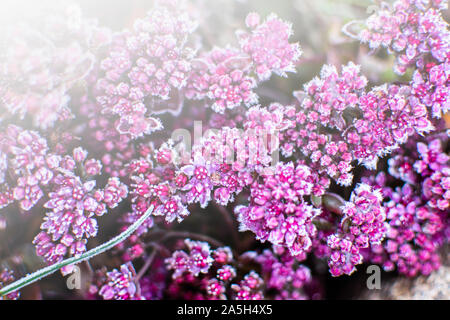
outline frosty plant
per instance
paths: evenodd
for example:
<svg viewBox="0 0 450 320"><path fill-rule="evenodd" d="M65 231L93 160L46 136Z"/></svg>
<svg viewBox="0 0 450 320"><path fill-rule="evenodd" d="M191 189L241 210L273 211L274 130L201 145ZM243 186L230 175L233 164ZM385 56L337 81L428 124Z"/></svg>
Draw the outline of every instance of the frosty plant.
<svg viewBox="0 0 450 320"><path fill-rule="evenodd" d="M15 291L57 271L61 268L68 266L72 266L81 262L87 260L112 248L116 245L119 244L132 234L152 213L152 208L149 208L146 214L145 214L132 225L118 236L103 244L76 257L73 257L39 270L20 279L0 289L0 295L3 296L10 294Z"/></svg>
<svg viewBox="0 0 450 320"><path fill-rule="evenodd" d="M28 14L24 20L0 26L0 295L8 300L20 298L19 289L38 281L59 270L65 276L82 266L89 270L88 280L74 296L85 299L320 299L327 291L323 270L331 277L350 276L360 268L396 273L400 276L428 275L439 268L449 238L450 160L448 153L450 54L447 0L399 0L372 4L350 22L342 21L342 41L354 49L346 51L334 42L325 56L312 55L314 44L295 22L289 23L274 13L264 16L252 11L244 19L233 13L252 5L219 0L224 11L219 14L200 0L155 0L144 15L122 22L130 28L115 32L84 16L79 7L52 3ZM379 288L380 272L371 288ZM310 78L306 64L315 72ZM367 61L378 64L373 71ZM26 251L32 244L34 255ZM296 39L302 40L303 53ZM41 292L46 299L52 293Z"/></svg>
<svg viewBox="0 0 450 320"><path fill-rule="evenodd" d="M265 168L268 175L279 160L279 133L277 129L266 128L248 129L250 130L236 129L230 134L225 134L219 129L215 129L211 128L203 133L203 125L201 121L194 121L193 126L193 139L191 133L188 129L178 128L172 132L171 139L167 141L170 146L170 156L177 165L189 164L194 158L195 155L200 154L208 162L213 162L219 165L228 165L237 164L242 167L256 165L261 155L267 156L271 157L270 165ZM215 148L211 149L206 145L202 141L214 140ZM247 141L252 142L247 145L240 145L238 149L235 146L242 141Z"/></svg>

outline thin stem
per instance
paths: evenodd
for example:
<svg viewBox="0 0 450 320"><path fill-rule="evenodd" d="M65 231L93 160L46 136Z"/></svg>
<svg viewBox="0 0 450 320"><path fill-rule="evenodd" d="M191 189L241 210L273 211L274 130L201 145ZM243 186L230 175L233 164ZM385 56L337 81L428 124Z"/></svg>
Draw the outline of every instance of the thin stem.
<svg viewBox="0 0 450 320"><path fill-rule="evenodd" d="M89 261L87 259L85 262L84 260L84 265L85 263L86 267L88 270L89 277L92 278L94 275L94 271Z"/></svg>
<svg viewBox="0 0 450 320"><path fill-rule="evenodd" d="M169 239L174 237L185 238L189 238L198 240L206 242L208 242L214 246L219 247L223 247L224 245L223 243L215 239L208 236L194 233L190 232L185 232L169 231L161 240L161 242Z"/></svg>
<svg viewBox="0 0 450 320"><path fill-rule="evenodd" d="M139 282L139 281L151 265L156 255L157 251L156 247L151 254L145 261L144 265L142 267L139 271L135 279L135 281Z"/></svg>
<svg viewBox="0 0 450 320"><path fill-rule="evenodd" d="M349 22L342 27L342 32L349 37L356 40L359 40L359 38L357 34L352 33L349 29L349 27L355 25L359 24L360 26L365 24L363 20L354 20Z"/></svg>
<svg viewBox="0 0 450 320"><path fill-rule="evenodd" d="M0 289L0 296L3 296L29 285L47 276L68 265L78 264L104 252L112 248L126 239L137 230L152 213L153 211L153 206L150 206L143 216L141 217L122 233L110 240L97 247L94 248L76 257L69 258L60 262L41 269L18 280Z"/></svg>
<svg viewBox="0 0 450 320"><path fill-rule="evenodd" d="M166 248L166 247L159 244L155 242L152 242L147 245L150 246L155 250L156 250L162 255L167 257L171 256L172 252Z"/></svg>
<svg viewBox="0 0 450 320"><path fill-rule="evenodd" d="M216 247L223 247L226 245L221 242L220 241L205 235L189 232L183 232L171 231L166 234L161 240L161 242L162 242L174 237L184 238L188 238L206 242ZM239 256L236 250L232 248L231 249L235 257Z"/></svg>

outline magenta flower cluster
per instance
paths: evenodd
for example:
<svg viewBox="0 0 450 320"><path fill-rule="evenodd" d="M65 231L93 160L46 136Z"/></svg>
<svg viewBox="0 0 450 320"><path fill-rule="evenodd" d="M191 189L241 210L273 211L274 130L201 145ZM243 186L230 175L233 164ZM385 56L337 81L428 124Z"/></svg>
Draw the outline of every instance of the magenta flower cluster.
<svg viewBox="0 0 450 320"><path fill-rule="evenodd" d="M260 254L253 252L244 253L244 256L258 262L261 266L262 273L267 275L266 285L268 290L276 290L277 295L273 298L283 300L302 300L312 298L319 298L321 293L316 290L312 290L309 294L305 289L313 284L313 279L310 268L300 263L302 260L298 257L294 257L284 248L280 246L273 246L272 250L266 249Z"/></svg>
<svg viewBox="0 0 450 320"><path fill-rule="evenodd" d="M448 1L434 0L427 1L415 0L398 0L391 5L384 2L374 14L367 19L366 26L358 36L362 42L369 44L370 48L376 49L380 47L385 47L396 55L394 70L400 74L404 74L409 67L416 68L411 84L413 94L425 105L432 109L432 115L439 118L449 110L449 101L444 97L448 96L449 66L450 35L447 24L439 11L448 8Z"/></svg>
<svg viewBox="0 0 450 320"><path fill-rule="evenodd" d="M2 287L11 283L16 279L13 273L14 272L8 269L4 268L0 270L0 286L2 286ZM20 298L20 292L16 291L13 292L8 294L4 297L0 297L0 300L6 299L11 300L16 300Z"/></svg>
<svg viewBox="0 0 450 320"><path fill-rule="evenodd" d="M9 125L2 134L0 148L2 151L2 181L4 197L0 207L6 206L14 201L18 202L22 210L28 211L43 197L44 193L42 187L47 185L54 176L54 171L59 165L59 157L48 153L49 150L47 141L35 131L26 130L14 125ZM6 178L10 173L13 177L13 183L9 184Z"/></svg>
<svg viewBox="0 0 450 320"><path fill-rule="evenodd" d="M276 299L307 299L311 293L306 293L305 287L311 284L313 280L309 268L301 264L299 260L290 255L288 250L274 246L272 250L267 249L260 253L253 251L246 252L236 258L229 247L222 247L212 250L207 242L186 240L185 244L189 252L178 250L173 252L170 258L165 260L169 270L173 270L172 277L177 284L171 288L171 294L182 298L186 293L182 292L183 286L192 285L203 292L201 297L211 299L227 299L227 297L238 300L260 300L267 294L272 295ZM238 262L255 263L259 266L260 272L253 270L241 276L240 269L242 264ZM317 290L310 290L318 296Z"/></svg>
<svg viewBox="0 0 450 320"><path fill-rule="evenodd" d="M136 275L133 265L129 263L120 266L120 271L116 269L106 273L107 278L104 285L100 289L98 293L101 296L106 300L138 300L139 296L136 285L134 279Z"/></svg>
<svg viewBox="0 0 450 320"><path fill-rule="evenodd" d="M381 203L382 197L380 190L375 190L370 186L366 184L360 184L355 188L350 200L351 201L346 203L342 209L343 217L341 223L339 232L331 235L327 237L327 244L331 251L328 263L330 269L330 273L334 276L339 276L343 274L351 274L356 270L355 266L362 263L363 258L359 250L370 247L368 246L380 244L383 239L386 232L386 227L385 223L386 215Z"/></svg>
<svg viewBox="0 0 450 320"><path fill-rule="evenodd" d="M448 215L450 187L448 183L449 163L449 157L442 149L441 136L432 136L426 140L422 139L415 139L408 142L410 150L399 152L389 160L389 177L381 172L375 177L369 177L371 183L383 188L383 193L386 200L383 205L386 212L386 219L389 225L386 234L386 242L371 247L370 260L383 265L386 270L398 269L399 272L408 276L414 276L420 273L427 275L440 267L441 261L439 250L448 237ZM387 185L394 178L403 182L403 186L393 189Z"/></svg>
<svg viewBox="0 0 450 320"><path fill-rule="evenodd" d="M395 70L399 73L405 73L408 67L413 66L421 69L427 66L427 56L430 55L434 59L440 62L448 60L449 41L448 37L449 33L445 22L438 11L446 9L448 5L446 1L438 0L425 1L417 0L399 0L391 4L384 2L373 15L368 18L366 22L366 27L359 35L361 41L368 43L370 48L386 47L396 54L396 61Z"/></svg>
<svg viewBox="0 0 450 320"><path fill-rule="evenodd" d="M95 218L103 215L107 212L107 208L114 208L128 195L128 188L116 178L110 178L103 189L95 189L96 181L92 180L83 181L74 171L79 170L83 172L89 177L100 174L101 166L98 160L92 159L87 159L87 152L79 147L73 150L73 157L65 156L59 164L58 172L52 181L52 188L48 195L49 199L43 206L51 210L47 213L41 226L42 232L37 235L33 242L36 246L37 253L45 258L48 262L53 263L61 261L66 255L77 256L86 251L86 243L88 238L97 236L98 224ZM70 266L64 269L65 272L71 270Z"/></svg>
<svg viewBox="0 0 450 320"><path fill-rule="evenodd" d="M340 76L334 67L328 66L323 67L320 78L316 78L304 86L304 91L294 93L299 100L301 109L296 116L296 124L295 128L287 130L286 141L282 148L286 155L290 155L298 148L301 153L309 158L312 168L335 179L340 184L347 186L353 182L352 167L352 162L356 160L369 168L375 168L378 160L407 140L415 132L422 134L427 133L434 129L428 117L426 106L420 103L412 96L410 88L387 84L365 92L367 81L365 77L359 75L359 67L351 63L342 68L342 72ZM345 113L356 109L360 112L352 112L357 115L350 120L344 118Z"/></svg>
<svg viewBox="0 0 450 320"><path fill-rule="evenodd" d="M229 299L248 300L271 299L318 299L323 297L324 275L335 277L352 274L366 262L406 276L427 275L440 267L442 252L449 240L450 168L448 119L450 72L450 31L441 10L448 8L445 0L398 0L390 4L382 2L354 37L374 51L384 47L394 58L395 81L384 83L365 76L365 68L350 61L340 66L325 63L317 77L291 88L283 83L302 63L300 45L293 40L293 26L273 13L264 18L254 11L234 23L239 27L232 39L215 38L204 22L209 18L198 0L158 0L144 17L136 19L130 28L115 33L82 16L76 7L59 12L55 6L45 23L37 18L0 36L0 236L12 236L10 224L27 223L37 255L48 264L57 264L69 257L77 257L135 223L151 208L151 217L142 223L136 232L109 252L92 260L93 270L86 295L89 299ZM1 288L14 280L12 268L0 273ZM74 270L72 265L60 269L65 276ZM0 246L0 256L12 252ZM283 94L299 87L287 99ZM6 298L18 298L18 292Z"/></svg>
<svg viewBox="0 0 450 320"><path fill-rule="evenodd" d="M224 113L226 109L232 109L241 105L249 106L258 103L258 97L253 89L257 86L258 82L266 80L274 73L279 75L286 76L286 72L295 72L295 65L301 54L300 45L290 43L289 39L292 33L292 27L287 23L281 20L275 15L270 15L263 23L258 13L250 13L246 19L246 24L250 31L239 30L238 35L239 48L229 46L225 48L215 48L196 59L193 65L192 75L188 80L188 84L185 96L190 99L207 99L211 101L211 108L218 113Z"/></svg>
<svg viewBox="0 0 450 320"><path fill-rule="evenodd" d="M184 272L188 272L196 276L200 273L207 273L211 265L214 260L211 256L211 251L209 246L207 243L196 241L192 241L186 238L185 243L189 250L189 255L183 251L175 251L171 258L167 259L166 262L170 269L174 270L173 277L176 278L183 274Z"/></svg>
<svg viewBox="0 0 450 320"><path fill-rule="evenodd" d="M147 110L146 105L153 99L168 100L171 94L172 89L180 89L186 85L186 80L191 69L192 49L186 46L187 38L197 27L187 14L182 14L182 8L175 12L163 6L157 10L153 10L144 18L136 21L132 31L121 34L114 39L108 57L101 61L99 66L100 72L96 84L97 95L96 99L102 108L103 113L114 115L118 117L115 126L118 132L122 134L127 134L135 138L163 128L159 119L148 116L158 112L158 110Z"/></svg>
<svg viewBox="0 0 450 320"><path fill-rule="evenodd" d="M274 170L274 174L263 177L261 182L255 181L250 187L251 193L249 206L237 206L235 210L241 231L249 230L255 233L257 239L263 242L267 240L273 244L287 247L292 256L303 255L310 250L312 242L311 238L316 235L316 229L313 223L313 218L320 214L320 210L307 203L304 197L322 195L323 191L320 187L319 177L312 172L307 166L288 163L286 164L278 164Z"/></svg>

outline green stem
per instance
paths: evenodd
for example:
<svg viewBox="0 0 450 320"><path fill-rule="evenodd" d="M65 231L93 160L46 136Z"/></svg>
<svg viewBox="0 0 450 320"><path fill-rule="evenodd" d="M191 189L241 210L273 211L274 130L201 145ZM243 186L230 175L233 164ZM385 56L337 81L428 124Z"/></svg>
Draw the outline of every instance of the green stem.
<svg viewBox="0 0 450 320"><path fill-rule="evenodd" d="M142 217L141 217L122 233L101 245L86 252L77 257L72 257L47 267L43 268L16 281L0 289L0 296L3 296L29 285L55 272L65 266L80 263L102 253L112 248L126 239L137 230L152 213L153 211L153 206L151 206Z"/></svg>

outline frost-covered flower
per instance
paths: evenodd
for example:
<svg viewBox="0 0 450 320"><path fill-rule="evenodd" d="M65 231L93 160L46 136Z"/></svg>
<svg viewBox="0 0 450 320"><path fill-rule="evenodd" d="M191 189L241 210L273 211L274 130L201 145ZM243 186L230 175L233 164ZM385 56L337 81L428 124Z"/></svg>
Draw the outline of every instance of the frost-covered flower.
<svg viewBox="0 0 450 320"><path fill-rule="evenodd" d="M240 44L242 51L249 55L254 66L254 70L260 80L266 80L274 73L285 77L287 72L295 72L295 64L298 60L302 52L301 51L298 43L290 43L289 39L292 34L292 26L278 18L275 14L270 14L264 22L260 22L260 17L255 13L250 13L245 20L250 32L240 32L238 35Z"/></svg>
<svg viewBox="0 0 450 320"><path fill-rule="evenodd" d="M20 127L13 125L9 125L3 133L0 133L0 150L2 150L2 159L3 177L7 173L14 180L5 192L5 196L10 192L12 199L18 201L22 210L29 211L44 195L43 187L48 185L54 177L54 170L59 166L60 156L50 153L47 140L40 135L37 131L25 130Z"/></svg>
<svg viewBox="0 0 450 320"><path fill-rule="evenodd" d="M231 288L235 293L235 300L262 300L264 296L261 288L264 282L262 278L254 271L252 271L246 275L245 275L244 279L237 284L232 284Z"/></svg>
<svg viewBox="0 0 450 320"><path fill-rule="evenodd" d="M409 97L409 88L405 87L403 88L394 85L375 88L360 98L360 109L363 114L362 118L354 121L354 129L350 128L347 133L347 138L350 142L350 146L355 158L364 163L370 168L374 168L378 157L382 157L407 141L408 137L415 133L423 134L428 133L435 128L427 117L427 108L413 97Z"/></svg>
<svg viewBox="0 0 450 320"><path fill-rule="evenodd" d="M327 237L327 245L331 249L328 263L332 276L338 276L345 274L350 275L356 270L355 266L362 263L363 257L359 250L370 247L368 245L379 245L384 238L386 233L387 227L385 223L386 215L384 207L382 205L382 196L380 190L372 188L370 185L362 183L355 188L349 201L343 206L342 210L343 216L340 225L340 231Z"/></svg>
<svg viewBox="0 0 450 320"><path fill-rule="evenodd" d="M450 45L448 25L439 12L447 7L447 1L431 1L399 0L390 5L384 2L381 5L367 20L365 29L361 31L358 36L361 41L368 44L372 48L386 47L397 55L395 71L400 74L405 73L408 67L415 66L422 70L428 57L438 62L444 62L448 57L448 53Z"/></svg>
<svg viewBox="0 0 450 320"><path fill-rule="evenodd" d="M146 17L135 22L132 31L123 33L117 36L108 56L99 64L104 76L99 77L96 85L98 92L97 101L102 107L104 113L119 116L115 126L119 133L130 135L133 139L163 128L160 120L149 115L166 111L171 109L155 110L148 108L150 100L154 106L161 100L168 100L173 91L183 88L186 84L186 80L191 69L191 60L193 56L193 50L186 45L188 36L195 30L196 24L187 13L182 13L182 8L170 9L162 5L150 10Z"/></svg>
<svg viewBox="0 0 450 320"><path fill-rule="evenodd" d="M409 150L400 150L388 161L389 167L389 173L394 177L412 185L420 185L423 198L428 201L427 203L430 207L445 211L449 206L450 196L449 173L450 175L449 159L449 155L443 150L442 135L432 136L425 139L412 139L408 144Z"/></svg>
<svg viewBox="0 0 450 320"><path fill-rule="evenodd" d="M391 74L376 69L366 78L363 73L371 64L359 57L363 67L351 62L341 66L323 65L319 75L310 81L295 76L292 81L306 83L289 98L294 83L288 79L269 79L274 75L285 77L296 71L301 53L300 46L292 41L293 26L270 13L265 19L252 11L245 19L246 28L233 33L208 30L209 25L236 25L236 21L207 10L206 1L156 0L149 13L115 35L83 18L77 9L33 22L35 30L24 24L10 24L0 38L0 231L2 238L11 236L10 223L43 222L33 242L37 255L52 265L83 254L91 244L96 246L133 225L151 209L151 216L112 250L112 256L104 256L107 266L118 261L121 266L108 273L106 267L94 272L88 297L108 299L305 299L322 297L319 280L327 271L316 264L318 259L326 260L331 276L351 275L360 263L375 263L406 276L427 275L440 267L440 253L449 240L450 158L448 154L449 66L449 28L442 10L446 8L446 0L393 0L391 4L382 2L362 27L358 38L374 51L383 47L393 56L393 67L398 76L394 81ZM202 222L196 211L209 211L211 220L249 233L226 234L226 228ZM333 50L325 57L327 61L351 61L352 57ZM21 254L0 247L1 255L18 264ZM14 280L10 271L0 272L1 287ZM371 59L383 67L390 63L383 54ZM28 213L22 217L11 217L4 213L16 210ZM305 61L322 61L309 50ZM106 226L118 226L116 232L99 232ZM63 275L73 271L72 265L62 268ZM193 144L186 136L194 130ZM132 263L141 268L137 276ZM197 28L197 21L209 23Z"/></svg>
<svg viewBox="0 0 450 320"><path fill-rule="evenodd" d="M255 233L257 239L263 242L267 240L276 245L280 245L288 248L292 255L296 256L310 250L312 242L311 238L315 236L316 229L312 222L313 218L321 212L305 202L304 197L314 194L313 188L318 182L317 176L308 167L291 163L286 164L278 163L272 175L262 177L260 182L256 181L251 185L250 206L237 206L235 210L240 226L241 231L249 230Z"/></svg>
<svg viewBox="0 0 450 320"><path fill-rule="evenodd" d="M398 188L391 194L390 199L384 205L387 217L387 221L389 225L385 241L380 245L376 245L371 248L371 260L375 263L381 264L386 271L390 271L396 268L400 273L410 277L420 274L428 275L434 270L438 269L440 265L440 257L438 252L440 245L444 239L444 234L446 214L423 204L419 196L415 195L412 185L406 184L401 188Z"/></svg>
<svg viewBox="0 0 450 320"><path fill-rule="evenodd" d="M447 97L449 96L450 88L449 90L450 82L450 65L448 61L444 63L438 64L430 64L428 72L421 72L418 70L415 71L411 82L412 94L419 99L420 102L431 109L432 116L436 118L440 118L450 110L450 103Z"/></svg>
<svg viewBox="0 0 450 320"><path fill-rule="evenodd" d="M298 149L311 160L313 168L337 180L339 184L347 185L351 182L353 177L350 172L352 168L351 163L354 158L350 147L351 139L343 139L342 135L334 135L327 132L335 128L346 133L348 126L343 117L344 111L358 107L360 98L364 91L367 81L365 77L360 75L360 67L351 63L343 67L340 75L335 67L327 65L322 68L320 78L315 78L303 86L305 90L294 93L300 105L300 109L295 118L298 127L288 130L282 149L289 155L293 150Z"/></svg>
<svg viewBox="0 0 450 320"><path fill-rule="evenodd" d="M243 255L250 257L261 265L263 276L267 275L266 285L268 290L275 290L276 294L275 299L290 299L300 300L308 298L308 294L303 290L305 286L311 283L312 277L310 269L304 265L300 264L300 261L290 255L288 250L281 247L277 247L273 246L272 250L266 249L259 255L254 252L248 252Z"/></svg>
<svg viewBox="0 0 450 320"><path fill-rule="evenodd" d="M16 279L13 271L6 268L2 268L4 269L0 269L0 288L1 288L15 281ZM4 296L0 296L0 300L8 299L9 300L15 300L19 299L20 295L20 291L14 291Z"/></svg>
<svg viewBox="0 0 450 320"><path fill-rule="evenodd" d="M201 273L208 273L209 269L214 261L211 255L211 250L208 243L186 239L185 243L189 251L189 253L182 251L175 251L171 257L166 259L166 263L169 269L174 271L172 277L175 278L180 277L183 273L187 272L193 274L191 275L197 276Z"/></svg>
<svg viewBox="0 0 450 320"><path fill-rule="evenodd" d="M347 202L342 210L344 216L342 222L344 229L348 229L348 231L354 238L355 243L361 248L367 248L371 244L379 244L383 240L386 230L385 222L386 215L381 204L383 198L380 190L376 189L375 190L370 186L366 184L359 184L354 190L351 197L350 202Z"/></svg>
<svg viewBox="0 0 450 320"><path fill-rule="evenodd" d="M360 248L350 239L346 236L341 237L334 234L327 237L327 246L331 249L331 253L328 262L330 272L332 276L340 276L344 274L350 275L356 270L355 266L362 263L363 257L360 253Z"/></svg>
<svg viewBox="0 0 450 320"><path fill-rule="evenodd" d="M230 47L225 48L215 48L193 63L193 70L187 84L186 97L192 99L203 99L208 98L211 102L211 108L218 113L224 113L226 109L233 109L239 106L244 105L248 106L254 104L258 101L258 97L253 90L256 86L256 80L250 76L249 60L238 49Z"/></svg>
<svg viewBox="0 0 450 320"><path fill-rule="evenodd" d="M107 212L107 208L113 208L128 195L128 188L116 178L110 178L104 189L95 189L96 184L95 180L82 181L74 172L77 162L73 159L83 160L77 164L82 167L87 154L83 149L74 149L74 158L67 156L61 161L62 168L58 169L59 173L54 178L52 182L52 191L48 193L49 199L43 206L49 210L41 226L42 231L36 236L33 242L36 246L37 254L45 258L48 263L57 263L67 256L78 256L86 250L87 239L97 235L98 227L96 216L102 216ZM70 266L62 271L69 272Z"/></svg>
<svg viewBox="0 0 450 320"><path fill-rule="evenodd" d="M136 274L133 266L130 262L121 266L119 270L115 269L107 273L107 277L106 282L99 290L99 294L103 299L108 300L141 300L137 290L135 279Z"/></svg>

